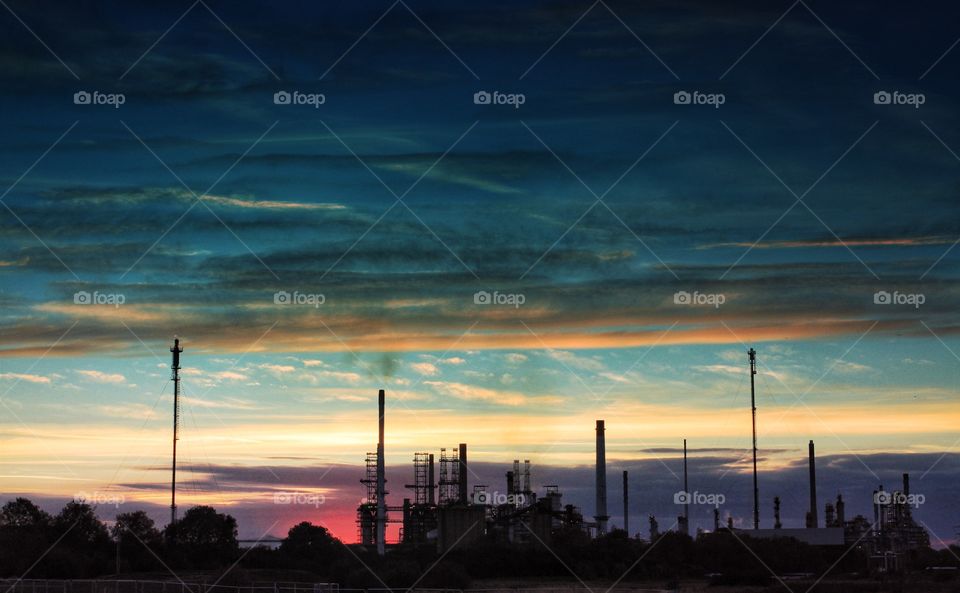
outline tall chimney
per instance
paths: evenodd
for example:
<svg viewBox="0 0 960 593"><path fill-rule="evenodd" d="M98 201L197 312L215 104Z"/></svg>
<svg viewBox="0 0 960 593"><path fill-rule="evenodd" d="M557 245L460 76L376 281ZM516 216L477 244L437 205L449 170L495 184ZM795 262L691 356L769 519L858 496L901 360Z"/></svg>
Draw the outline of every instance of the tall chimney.
<svg viewBox="0 0 960 593"><path fill-rule="evenodd" d="M468 476L467 453L467 443L459 443L459 499L461 504L468 504Z"/></svg>
<svg viewBox="0 0 960 593"><path fill-rule="evenodd" d="M774 529L781 529L782 525L780 515L781 504L781 500L779 496L775 496L774 499Z"/></svg>
<svg viewBox="0 0 960 593"><path fill-rule="evenodd" d="M909 473L904 473L902 479L902 494L905 496L909 496L910 492L910 482Z"/></svg>
<svg viewBox="0 0 960 593"><path fill-rule="evenodd" d="M686 494L684 508L683 522L682 529L684 534L689 535L689 499L690 495L688 487L687 456L687 440L684 438L683 445L683 465L684 487L684 491Z"/></svg>
<svg viewBox="0 0 960 593"><path fill-rule="evenodd" d="M756 364L756 352L752 347L748 351L748 355L750 366L751 394L752 426L753 471L753 525L754 529L759 529L759 494L757 468L757 443L756 420L755 386Z"/></svg>
<svg viewBox="0 0 960 593"><path fill-rule="evenodd" d="M507 485L507 489L508 495L512 496L516 493L515 479L515 475L513 471L507 471L506 474Z"/></svg>
<svg viewBox="0 0 960 593"><path fill-rule="evenodd" d="M385 556L386 506L384 444L385 406L385 392L381 388L378 395L379 421L379 437L377 449L377 501L376 534L377 552L379 556Z"/></svg>
<svg viewBox="0 0 960 593"><path fill-rule="evenodd" d="M816 481L815 458L815 450L814 441L810 439L808 447L809 453L810 509L810 521L809 528L818 528L818 510L816 494Z"/></svg>
<svg viewBox="0 0 960 593"><path fill-rule="evenodd" d="M604 420L596 420L596 513L594 517L597 527L597 536L604 535L607 529L607 498L606 477L605 454L605 429Z"/></svg>
<svg viewBox="0 0 960 593"><path fill-rule="evenodd" d="M429 454L428 477L428 504L431 506L435 504L435 468L434 470L435 461L434 454Z"/></svg>
<svg viewBox="0 0 960 593"><path fill-rule="evenodd" d="M624 470L622 475L623 481L623 505L624 525L624 529L628 537L630 536L629 521L628 489L628 471Z"/></svg>
<svg viewBox="0 0 960 593"><path fill-rule="evenodd" d="M836 519L839 527L844 527L845 523L845 507L843 499L841 494L838 494L835 506L836 514Z"/></svg>

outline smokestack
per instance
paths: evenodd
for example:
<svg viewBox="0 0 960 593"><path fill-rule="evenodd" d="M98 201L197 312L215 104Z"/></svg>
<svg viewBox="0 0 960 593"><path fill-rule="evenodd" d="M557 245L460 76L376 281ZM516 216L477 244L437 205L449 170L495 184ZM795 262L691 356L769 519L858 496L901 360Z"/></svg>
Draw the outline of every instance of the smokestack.
<svg viewBox="0 0 960 593"><path fill-rule="evenodd" d="M910 492L909 475L908 473L904 473L902 479L902 494L905 496L909 496Z"/></svg>
<svg viewBox="0 0 960 593"><path fill-rule="evenodd" d="M377 449L377 501L376 534L377 551L379 556L385 556L386 506L384 444L385 410L385 392L381 388L378 395L379 421L379 437Z"/></svg>
<svg viewBox="0 0 960 593"><path fill-rule="evenodd" d="M624 529L628 537L630 536L629 521L628 490L628 471L624 470L622 475L623 483L623 505L624 525Z"/></svg>
<svg viewBox="0 0 960 593"><path fill-rule="evenodd" d="M781 500L778 495L774 499L774 529L781 529L782 525L780 516Z"/></svg>
<svg viewBox="0 0 960 593"><path fill-rule="evenodd" d="M507 487L507 491L509 495L514 495L516 490L515 483L515 475L513 471L507 471L506 473Z"/></svg>
<svg viewBox="0 0 960 593"><path fill-rule="evenodd" d="M605 429L604 420L596 420L596 515L594 516L597 526L597 536L604 535L607 529L607 498L606 477L605 454Z"/></svg>
<svg viewBox="0 0 960 593"><path fill-rule="evenodd" d="M684 491L687 495L685 498L682 530L684 534L689 535L689 497L690 497L687 478L688 478L687 465L687 440L684 438L683 445L683 465L684 487Z"/></svg>
<svg viewBox="0 0 960 593"><path fill-rule="evenodd" d="M719 506L715 506L713 511L714 517L714 532L718 532L720 528L720 515Z"/></svg>
<svg viewBox="0 0 960 593"><path fill-rule="evenodd" d="M462 504L468 504L468 476L467 453L467 443L459 443L459 499Z"/></svg>
<svg viewBox="0 0 960 593"><path fill-rule="evenodd" d="M808 445L809 453L810 509L810 520L807 528L818 528L818 509L816 495L816 481L815 458L815 450L814 441L810 440Z"/></svg>
<svg viewBox="0 0 960 593"><path fill-rule="evenodd" d="M843 527L845 524L845 515L844 502L841 494L838 494L835 506L836 514L836 519L839 527Z"/></svg>
<svg viewBox="0 0 960 593"><path fill-rule="evenodd" d="M435 473L434 467L435 461L434 454L429 454L428 477L428 504L432 506L435 504Z"/></svg>

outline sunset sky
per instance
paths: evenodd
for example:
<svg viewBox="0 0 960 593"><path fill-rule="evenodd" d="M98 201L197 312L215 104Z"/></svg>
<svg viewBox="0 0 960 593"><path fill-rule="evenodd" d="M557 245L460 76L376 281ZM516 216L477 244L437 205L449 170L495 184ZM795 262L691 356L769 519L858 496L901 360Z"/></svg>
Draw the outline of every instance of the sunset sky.
<svg viewBox="0 0 960 593"><path fill-rule="evenodd" d="M689 439L692 490L724 493L735 523L747 527L751 505L748 347L757 349L762 524L772 526L772 496L784 498L784 524L800 527L806 507L806 445L817 442L821 506L843 492L849 515L869 512L874 488L896 489L904 471L927 500L916 512L937 545L956 539L960 431L958 309L960 178L956 29L945 3L922 3L908 11L866 2L754 2L736 14L711 2L448 2L235 4L221 1L75 4L53 11L19 0L0 9L0 306L0 500L26 495L54 511L80 491L103 498L99 515L146 507L161 525L167 518L172 402L169 347L175 334L183 344L180 508L207 502L238 517L243 538L280 535L300 519L324 524L352 542L364 454L376 448L376 389L387 389L388 502L400 505L412 476L412 453L470 443L471 483L503 489L513 459L531 459L536 490L553 483L592 516L594 421L606 419L612 524L622 525L618 476L624 468L632 474L631 528L646 536L648 514L669 529L679 511L672 496L682 485L678 446ZM273 504L276 492L324 494L320 506ZM524 95L522 105L475 103L481 92ZM275 104L277 92L323 97L323 104ZM123 96L123 104L76 104L77 93ZM677 92L724 98L721 105L674 103ZM877 92L924 98L921 105L876 103ZM692 509L693 527L713 528L710 508ZM476 303L478 290L510 302Z"/></svg>

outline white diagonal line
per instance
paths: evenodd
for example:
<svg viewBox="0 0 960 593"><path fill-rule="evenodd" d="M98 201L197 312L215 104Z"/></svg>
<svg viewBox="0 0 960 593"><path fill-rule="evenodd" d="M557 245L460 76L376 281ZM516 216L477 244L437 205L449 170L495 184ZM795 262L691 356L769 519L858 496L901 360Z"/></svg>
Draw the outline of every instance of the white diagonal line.
<svg viewBox="0 0 960 593"><path fill-rule="evenodd" d="M763 34L740 55L735 62L724 71L719 78L719 80L723 80L731 70L735 67L761 42L795 7L801 0L795 0L774 22L765 30Z"/></svg>
<svg viewBox="0 0 960 593"><path fill-rule="evenodd" d="M4 7L50 54L76 79L80 81L80 77L54 52L34 31L27 23L22 20L20 16L9 7L6 2L0 0L0 2Z"/></svg>
<svg viewBox="0 0 960 593"><path fill-rule="evenodd" d="M334 262L321 277L325 277L349 252L353 250L360 241L376 227L379 223L398 203L404 206L433 237L444 246L465 269L479 281L479 276L445 243L433 229L404 202L406 195L416 187L463 139L478 124L479 120L474 121L404 192L399 195L328 125L321 119L321 123L334 138L395 198L395 202Z"/></svg>
<svg viewBox="0 0 960 593"><path fill-rule="evenodd" d="M37 235L33 230L4 200L9 193L78 125L79 120L76 120L7 188L0 196L0 202L6 209L66 270L77 280L80 281L78 275L54 252L50 246Z"/></svg>
<svg viewBox="0 0 960 593"><path fill-rule="evenodd" d="M134 68L154 49L187 14L191 12L200 1L201 0L195 0L176 20L173 24L168 27L153 44L149 46L147 50L119 77L119 80L123 80L127 75Z"/></svg>
<svg viewBox="0 0 960 593"><path fill-rule="evenodd" d="M853 57L877 80L879 81L880 77L865 63L853 49L848 46L846 42L835 33L832 28L827 25L815 11L803 0L798 0L807 10Z"/></svg>
<svg viewBox="0 0 960 593"><path fill-rule="evenodd" d="M804 399L865 337L872 331L879 322L877 320L846 349L842 355L803 392L799 395L774 373L769 374L794 397L794 401L777 418L772 424L779 424L782 419L798 404L802 405L810 414L814 416L821 425L829 431L831 435L841 443L853 457L878 480L881 479L852 448L811 408L807 405ZM719 322L745 347L748 345L723 321ZM721 475L721 479L727 475L732 470L732 466ZM743 459L745 455L751 449L745 449L738 462Z"/></svg>
<svg viewBox="0 0 960 593"><path fill-rule="evenodd" d="M243 39L239 37L231 27L225 23L217 13L203 0L198 0L210 14L216 18L221 24L257 61L278 81L281 81L278 75L261 59L257 53L253 51Z"/></svg>
<svg viewBox="0 0 960 593"><path fill-rule="evenodd" d="M263 139L268 134L275 128L279 121L275 121L213 182L203 194L197 195L148 144L121 119L121 123L140 143L195 199L191 204L125 272L120 276L121 280L148 255L165 236L175 228L198 203L203 205L274 277L279 280L277 275L210 207L203 200Z"/></svg>
<svg viewBox="0 0 960 593"><path fill-rule="evenodd" d="M879 276L824 222L805 202L804 198L875 128L879 120L874 121L803 193L798 195L752 148L723 121L720 122L736 140L796 199L793 204L769 227L760 236L719 278L722 280L762 241L797 204L803 205L837 241L861 263L873 277L879 280Z"/></svg>
<svg viewBox="0 0 960 593"><path fill-rule="evenodd" d="M475 79L480 80L479 76L445 43L421 18L417 13L410 8L404 0L398 0L416 20L420 22L427 31L468 71L473 75Z"/></svg>
<svg viewBox="0 0 960 593"><path fill-rule="evenodd" d="M652 143L603 194L599 195L588 185L582 179L539 135L521 119L521 123L560 164L595 198L595 202L542 254L519 278L521 280L549 253L554 249L561 239L569 233L598 203L603 205L641 244L670 274L679 279L677 275L647 244L644 240L631 229L603 200L626 176L632 170L675 128L679 121L678 119Z"/></svg>
<svg viewBox="0 0 960 593"><path fill-rule="evenodd" d="M559 357L554 357L554 360L556 360L565 368L588 390L595 400L599 401L599 398L590 386L581 378L579 374L574 371ZM521 325L534 337L535 337L544 349L551 353L556 353L556 350L550 347L522 320L518 320Z"/></svg>
<svg viewBox="0 0 960 593"><path fill-rule="evenodd" d="M923 80L960 42L960 38L959 38L953 42L946 51L929 66L923 73L918 80Z"/></svg>
<svg viewBox="0 0 960 593"><path fill-rule="evenodd" d="M617 19L637 41L676 79L680 81L680 78L663 60L655 51L634 32L632 28L628 26L616 12L603 0L599 0L602 5L609 11L612 16Z"/></svg>
<svg viewBox="0 0 960 593"><path fill-rule="evenodd" d="M921 281L960 243L960 237L958 237L956 241L952 244L937 258L920 277ZM956 160L960 161L960 157L957 154L925 121L921 120L922 125Z"/></svg>
<svg viewBox="0 0 960 593"><path fill-rule="evenodd" d="M554 48L558 44L572 31L581 20L587 16L600 1L601 0L595 0L595 1L566 31L543 52L543 54L533 62L519 78L519 80L523 80L532 69L540 63Z"/></svg>
<svg viewBox="0 0 960 593"><path fill-rule="evenodd" d="M14 582L4 593L9 593L14 590L18 583L22 581L26 575L30 573L62 540L74 529L81 519L79 516L69 528L54 541L28 568L21 576L17 578Z"/></svg>
<svg viewBox="0 0 960 593"><path fill-rule="evenodd" d="M326 70L320 77L320 80L323 80L331 70L353 50L355 46L359 44L381 20L387 16L400 1L401 0L395 0L393 4L389 7L346 49Z"/></svg>

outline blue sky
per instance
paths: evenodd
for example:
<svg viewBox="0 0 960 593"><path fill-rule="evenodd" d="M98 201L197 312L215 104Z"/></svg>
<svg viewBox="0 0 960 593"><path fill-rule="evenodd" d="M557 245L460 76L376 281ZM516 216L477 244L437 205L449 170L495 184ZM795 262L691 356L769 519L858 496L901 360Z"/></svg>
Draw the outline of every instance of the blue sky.
<svg viewBox="0 0 960 593"><path fill-rule="evenodd" d="M414 452L469 442L485 478L499 476L516 456L564 475L570 498L591 514L590 464L593 419L607 418L615 464L650 473L635 514L670 513L677 452L654 453L689 438L715 488L738 490L748 483L742 448L749 445L747 347L759 350L760 425L767 498L803 487L802 461L810 438L829 459L822 480L865 514L871 490L909 470L931 495L919 514L940 539L951 540L957 519L948 493L957 459L957 344L958 134L954 8L944 3L881 7L860 3L741 3L736 11L693 0L679 3L369 3L361 7L221 2L63 5L52 11L14 1L0 18L0 103L2 203L0 214L0 407L1 492L61 501L79 490L123 492L128 504L161 508L169 437L168 344L178 334L184 343L184 455L196 489L184 491L184 503L208 501L237 512L249 537L302 516L268 504L273 490L313 488L328 493L329 507L309 511L349 540L364 451L372 447L375 389L386 387L391 407L389 463L401 473ZM123 95L122 105L74 103L77 92ZM324 96L321 105L274 103L277 92ZM474 94L523 95L523 104L476 104ZM721 105L674 103L677 92L724 98ZM877 93L922 98L922 105L876 103ZM729 512L739 522L749 517L749 503L732 495ZM476 303L478 290L497 295L520 306ZM332 466L331 481L295 478ZM784 515L799 524L802 505Z"/></svg>

